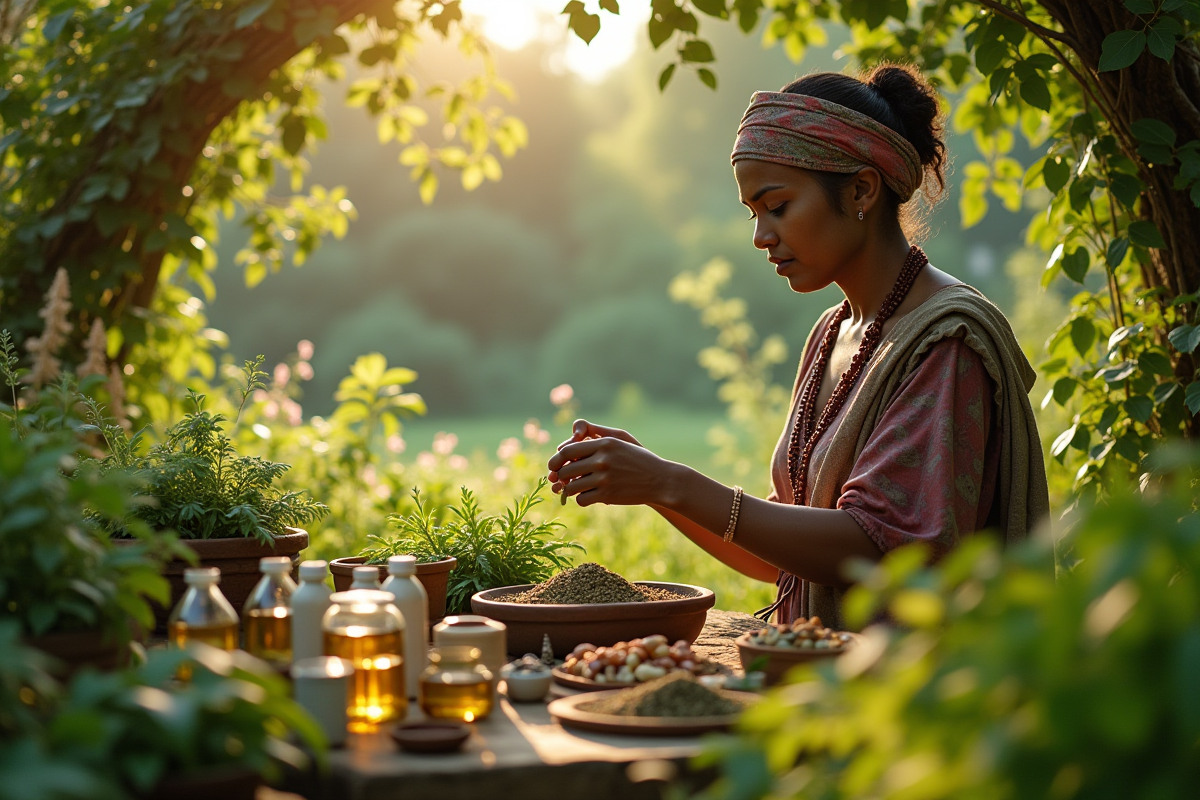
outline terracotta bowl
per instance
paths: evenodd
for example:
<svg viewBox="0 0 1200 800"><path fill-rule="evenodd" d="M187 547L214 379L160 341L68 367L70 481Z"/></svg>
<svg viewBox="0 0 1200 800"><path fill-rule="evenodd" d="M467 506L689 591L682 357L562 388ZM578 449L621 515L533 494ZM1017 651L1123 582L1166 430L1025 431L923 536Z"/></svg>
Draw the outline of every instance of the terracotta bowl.
<svg viewBox="0 0 1200 800"><path fill-rule="evenodd" d="M665 635L671 643L680 639L693 643L705 625L707 611L715 605L715 594L707 588L678 583L639 581L635 585L666 589L686 596L677 600L603 604L524 604L505 602L497 598L529 589L533 584L507 587L480 592L473 596L471 601L473 612L503 622L507 627L509 653L517 656L527 653L541 654L543 635L548 634L556 657L564 658L578 645L586 642L601 646L609 646L621 641L658 634Z"/></svg>
<svg viewBox="0 0 1200 800"><path fill-rule="evenodd" d="M784 648L772 646L757 645L750 642L750 633L744 633L735 640L739 653L739 657L744 671L749 671L750 667L756 660L765 657L767 662L759 669L764 673L766 686L770 686L780 683L791 668L797 665L836 658L859 645L861 637L857 634L851 634L852 638L851 643L845 648L837 651L808 649Z"/></svg>
<svg viewBox="0 0 1200 800"><path fill-rule="evenodd" d="M400 747L410 752L419 753L443 753L457 751L471 735L471 728L463 723L432 721L396 725L391 729L390 734Z"/></svg>
<svg viewBox="0 0 1200 800"><path fill-rule="evenodd" d="M432 624L446 615L446 599L449 575L457 562L456 558L451 557L434 562L416 564L416 576L426 591L429 603L429 620ZM365 557L355 556L335 559L330 562L330 570L332 574L336 591L347 591L353 582L353 568L364 565ZM387 578L387 565L377 565L381 582Z"/></svg>

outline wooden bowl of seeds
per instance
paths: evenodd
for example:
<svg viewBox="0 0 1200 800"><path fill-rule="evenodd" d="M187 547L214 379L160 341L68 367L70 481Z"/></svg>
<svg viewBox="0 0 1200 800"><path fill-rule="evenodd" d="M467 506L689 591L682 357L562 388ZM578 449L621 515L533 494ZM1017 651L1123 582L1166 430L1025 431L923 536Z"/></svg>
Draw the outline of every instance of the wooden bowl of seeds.
<svg viewBox="0 0 1200 800"><path fill-rule="evenodd" d="M565 659L579 644L590 643L597 646L610 646L618 642L660 634L672 642L684 640L692 644L702 631L708 610L715 605L715 595L710 589L686 584L651 581L630 582L597 564L589 563L558 574L542 584L530 584L492 589L475 594L471 600L473 612L506 624L509 653L516 655L541 652L543 637L548 635L556 657Z"/></svg>
<svg viewBox="0 0 1200 800"><path fill-rule="evenodd" d="M799 664L834 658L859 645L860 635L826 628L822 625L819 617L808 619L800 618L790 625L769 625L761 630L744 633L735 640L744 672L759 671L764 673L766 686L778 684L790 669Z"/></svg>

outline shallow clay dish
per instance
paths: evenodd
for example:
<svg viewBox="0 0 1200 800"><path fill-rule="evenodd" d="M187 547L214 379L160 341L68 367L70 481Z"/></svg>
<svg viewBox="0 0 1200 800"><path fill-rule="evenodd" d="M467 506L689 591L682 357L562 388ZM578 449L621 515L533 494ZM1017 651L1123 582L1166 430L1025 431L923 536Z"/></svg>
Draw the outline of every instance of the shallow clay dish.
<svg viewBox="0 0 1200 800"><path fill-rule="evenodd" d="M749 671L751 664L764 655L767 660L761 671L765 673L765 683L769 686L779 683L788 670L799 664L814 662L837 657L859 645L861 638L858 634L851 634L851 641L841 650L826 650L786 648L753 644L750 640L750 633L744 633L734 641L738 648L740 660L744 671Z"/></svg>
<svg viewBox="0 0 1200 800"><path fill-rule="evenodd" d="M638 682L627 684L605 683L598 683L593 680L572 674L559 667L555 667L552 671L554 682L562 686L586 692L610 691L637 687L644 684ZM730 670L723 666L717 665L716 671L709 674L731 674Z"/></svg>
<svg viewBox="0 0 1200 800"><path fill-rule="evenodd" d="M402 749L415 753L446 753L458 750L470 736L471 730L467 725L459 723L427 721L397 725L391 729L390 734Z"/></svg>
<svg viewBox="0 0 1200 800"><path fill-rule="evenodd" d="M584 730L620 735L661 736L691 736L713 731L727 730L737 722L742 713L718 716L696 717L653 717L621 716L591 712L579 707L618 694L622 690L615 690L590 694L581 694L555 700L549 704L548 709L552 718L564 726ZM721 691L722 695L749 704L759 699L757 695L745 692Z"/></svg>
<svg viewBox="0 0 1200 800"><path fill-rule="evenodd" d="M506 587L479 592L471 598L473 612L504 623L508 630L507 646L510 654L541 653L543 636L548 634L556 656L562 658L571 653L578 644L591 643L597 646L610 646L618 642L659 634L666 636L671 643L682 639L692 644L699 635L705 623L707 611L715 605L715 594L703 587L668 582L638 581L634 585L665 589L685 596L676 600L602 604L525 604L506 602L499 598L531 589L533 584Z"/></svg>

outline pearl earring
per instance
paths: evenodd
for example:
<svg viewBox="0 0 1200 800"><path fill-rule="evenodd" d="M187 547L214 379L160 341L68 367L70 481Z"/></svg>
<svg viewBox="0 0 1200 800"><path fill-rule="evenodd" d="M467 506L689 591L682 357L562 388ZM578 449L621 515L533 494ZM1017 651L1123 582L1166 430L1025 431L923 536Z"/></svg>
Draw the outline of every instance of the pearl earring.
<svg viewBox="0 0 1200 800"><path fill-rule="evenodd" d="M861 206L858 210L858 220L862 221L864 218L864 212L862 207Z"/></svg>

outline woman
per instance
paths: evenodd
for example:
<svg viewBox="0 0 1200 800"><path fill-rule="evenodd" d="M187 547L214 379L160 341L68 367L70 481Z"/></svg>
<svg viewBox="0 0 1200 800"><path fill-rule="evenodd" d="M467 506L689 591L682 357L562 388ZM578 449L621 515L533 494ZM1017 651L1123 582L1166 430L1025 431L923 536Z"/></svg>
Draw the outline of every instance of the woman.
<svg viewBox="0 0 1200 800"><path fill-rule="evenodd" d="M966 535L985 528L998 529L1008 542L1022 538L1050 511L1043 461L1028 392L1036 378L1001 312L978 292L932 266L904 232L907 204L922 185L927 199L935 201L944 188L945 149L936 94L914 69L884 65L861 80L834 73L810 74L777 93L756 92L739 128L732 159L740 196L755 223L753 241L795 292L812 292L836 282L846 300L823 314L809 335L797 375L789 417L770 467L773 491L762 501L647 451L629 433L579 420L572 436L547 463L555 490L576 496L578 503L649 504L711 555L748 576L778 583L778 599L769 609L780 623L815 614L841 628L841 596L847 584L843 565L852 558L879 560L889 549L922 540L940 557Z"/></svg>

